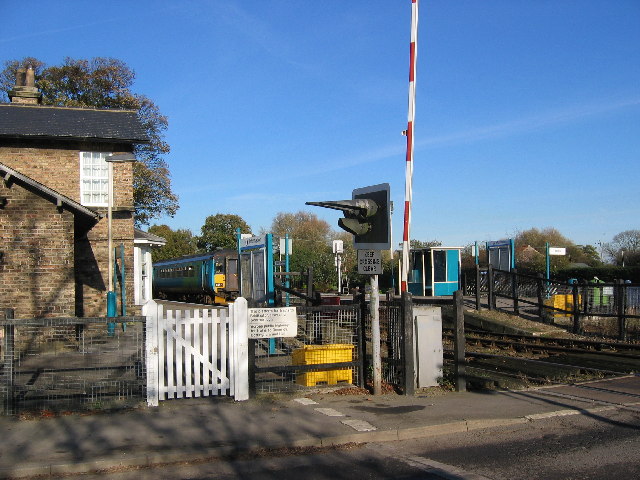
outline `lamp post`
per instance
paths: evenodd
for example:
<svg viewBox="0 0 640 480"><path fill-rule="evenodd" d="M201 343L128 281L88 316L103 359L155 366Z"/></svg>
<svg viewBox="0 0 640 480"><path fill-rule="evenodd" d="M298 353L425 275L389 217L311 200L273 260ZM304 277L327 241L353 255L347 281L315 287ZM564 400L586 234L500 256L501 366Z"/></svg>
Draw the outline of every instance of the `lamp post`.
<svg viewBox="0 0 640 480"><path fill-rule="evenodd" d="M116 308L115 303L116 298L113 289L113 256L112 223L113 203L114 193L113 164L118 163L133 162L137 160L132 153L126 153L124 154L108 154L105 160L108 164L108 263L109 261L108 270L107 309L107 316L110 317L116 316L115 313Z"/></svg>

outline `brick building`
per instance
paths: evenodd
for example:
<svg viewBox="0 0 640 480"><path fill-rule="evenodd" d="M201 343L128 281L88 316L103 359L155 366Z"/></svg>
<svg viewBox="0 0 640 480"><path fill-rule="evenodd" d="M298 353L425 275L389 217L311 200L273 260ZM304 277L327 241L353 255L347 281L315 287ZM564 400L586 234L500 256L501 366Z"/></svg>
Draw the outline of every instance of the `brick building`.
<svg viewBox="0 0 640 480"><path fill-rule="evenodd" d="M40 94L34 86L32 71L22 71L9 95L11 103L0 105L0 242L0 309L14 308L16 318L74 316L104 316L106 312L106 293L108 289L108 155L133 153L135 144L149 141L135 111L87 109L44 106L40 104ZM133 168L131 163L115 163L113 167L113 193L112 238L114 247L124 245L125 286L127 314L137 313L134 307L134 270Z"/></svg>

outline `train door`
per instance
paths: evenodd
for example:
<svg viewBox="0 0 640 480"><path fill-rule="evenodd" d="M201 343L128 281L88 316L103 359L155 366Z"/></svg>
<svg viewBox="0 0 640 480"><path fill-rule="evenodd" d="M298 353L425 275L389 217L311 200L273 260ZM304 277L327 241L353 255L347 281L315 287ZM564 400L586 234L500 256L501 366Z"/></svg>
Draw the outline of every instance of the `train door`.
<svg viewBox="0 0 640 480"><path fill-rule="evenodd" d="M226 290L232 292L239 291L238 274L238 258L231 258L227 257L226 282Z"/></svg>

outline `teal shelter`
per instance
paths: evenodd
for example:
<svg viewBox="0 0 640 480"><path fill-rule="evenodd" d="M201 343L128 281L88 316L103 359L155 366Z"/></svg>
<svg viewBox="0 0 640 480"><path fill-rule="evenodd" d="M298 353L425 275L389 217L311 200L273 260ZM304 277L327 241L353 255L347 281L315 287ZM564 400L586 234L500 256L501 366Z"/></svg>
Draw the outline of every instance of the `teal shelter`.
<svg viewBox="0 0 640 480"><path fill-rule="evenodd" d="M420 249L411 249L410 254L410 263L408 285L409 292L418 296L444 296L451 295L460 288L461 253L462 247L443 247L439 246Z"/></svg>

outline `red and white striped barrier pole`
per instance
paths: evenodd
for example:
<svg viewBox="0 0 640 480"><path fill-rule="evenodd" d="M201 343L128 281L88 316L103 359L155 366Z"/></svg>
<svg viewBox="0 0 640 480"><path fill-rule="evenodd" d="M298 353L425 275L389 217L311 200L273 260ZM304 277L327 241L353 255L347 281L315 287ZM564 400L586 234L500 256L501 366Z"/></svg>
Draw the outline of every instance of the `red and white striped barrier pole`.
<svg viewBox="0 0 640 480"><path fill-rule="evenodd" d="M408 291L408 280L410 236L412 186L414 147L414 140L413 131L415 115L415 92L416 69L417 45L418 21L418 0L412 0L410 59L409 82L408 121L407 129L405 133L407 138L406 159L405 195L404 216L404 223L402 253L402 261L401 292Z"/></svg>

